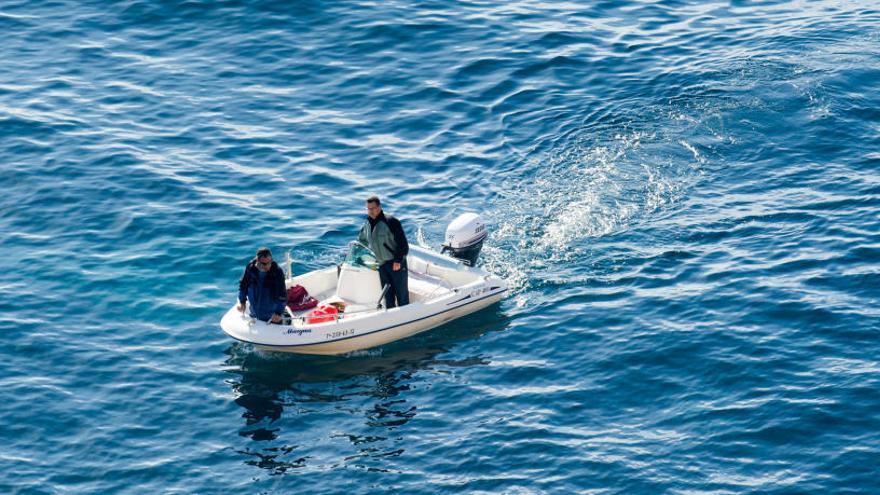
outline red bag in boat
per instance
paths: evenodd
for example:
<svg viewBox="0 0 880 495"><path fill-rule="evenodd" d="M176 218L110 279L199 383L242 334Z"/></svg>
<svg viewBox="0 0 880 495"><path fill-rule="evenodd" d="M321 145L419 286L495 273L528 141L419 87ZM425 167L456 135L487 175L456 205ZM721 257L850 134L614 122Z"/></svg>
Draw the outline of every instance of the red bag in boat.
<svg viewBox="0 0 880 495"><path fill-rule="evenodd" d="M305 288L299 285L295 285L287 289L287 306L292 311L299 311L315 307L318 303L318 301L310 296L309 295Z"/></svg>
<svg viewBox="0 0 880 495"><path fill-rule="evenodd" d="M323 304L311 312L307 316L307 323L311 324L334 321L339 310L334 306L327 304Z"/></svg>

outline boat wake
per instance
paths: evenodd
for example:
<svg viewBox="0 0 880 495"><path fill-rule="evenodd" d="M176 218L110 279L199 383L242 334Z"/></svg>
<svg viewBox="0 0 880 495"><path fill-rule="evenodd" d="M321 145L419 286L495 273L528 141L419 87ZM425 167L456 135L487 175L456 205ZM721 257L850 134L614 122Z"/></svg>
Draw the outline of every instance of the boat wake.
<svg viewBox="0 0 880 495"><path fill-rule="evenodd" d="M508 178L493 207L485 214L496 227L485 253L487 269L508 279L515 295L549 279L559 279L547 267L554 265L581 264L589 259L595 241L627 230L674 207L700 179L707 161L701 146L688 139L696 123L689 116L670 114L673 124L666 127L664 132L646 129L614 133L603 139L588 131L552 144L552 151L524 159L520 172ZM676 127L690 128L690 132L676 132Z"/></svg>

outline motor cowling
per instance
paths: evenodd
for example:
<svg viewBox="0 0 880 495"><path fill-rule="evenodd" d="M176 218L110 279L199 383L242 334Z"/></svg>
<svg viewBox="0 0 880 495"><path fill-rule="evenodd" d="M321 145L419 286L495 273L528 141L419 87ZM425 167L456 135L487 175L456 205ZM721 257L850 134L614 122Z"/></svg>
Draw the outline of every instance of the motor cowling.
<svg viewBox="0 0 880 495"><path fill-rule="evenodd" d="M444 243L441 251L461 260L469 266L474 266L488 233L485 223L480 215L475 213L464 213L453 220L447 228Z"/></svg>

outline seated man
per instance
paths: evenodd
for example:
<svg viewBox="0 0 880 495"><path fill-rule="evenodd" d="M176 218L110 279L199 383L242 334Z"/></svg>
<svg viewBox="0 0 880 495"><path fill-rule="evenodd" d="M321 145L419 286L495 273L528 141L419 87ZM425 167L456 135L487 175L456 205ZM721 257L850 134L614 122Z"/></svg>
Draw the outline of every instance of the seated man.
<svg viewBox="0 0 880 495"><path fill-rule="evenodd" d="M246 307L245 303L246 297L249 304L251 316L260 320L275 323L281 323L287 296L284 273L278 265L273 261L271 251L267 248L263 247L258 249L255 258L250 261L246 267L240 281L238 310L244 313Z"/></svg>

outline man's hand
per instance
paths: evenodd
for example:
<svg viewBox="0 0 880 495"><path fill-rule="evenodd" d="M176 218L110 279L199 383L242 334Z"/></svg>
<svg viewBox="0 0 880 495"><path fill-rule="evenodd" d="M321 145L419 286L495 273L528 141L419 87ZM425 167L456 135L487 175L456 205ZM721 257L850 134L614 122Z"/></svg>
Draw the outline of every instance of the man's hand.
<svg viewBox="0 0 880 495"><path fill-rule="evenodd" d="M399 271L401 268L401 263L394 262L392 266L393 271Z"/></svg>
<svg viewBox="0 0 880 495"><path fill-rule="evenodd" d="M244 313L246 308L246 304L241 302L238 303L237 308L240 312Z"/></svg>
<svg viewBox="0 0 880 495"><path fill-rule="evenodd" d="M281 323L282 319L280 314L275 313L275 314L272 315L271 322L277 324Z"/></svg>

